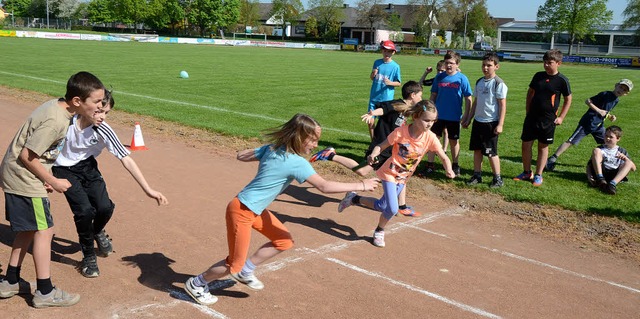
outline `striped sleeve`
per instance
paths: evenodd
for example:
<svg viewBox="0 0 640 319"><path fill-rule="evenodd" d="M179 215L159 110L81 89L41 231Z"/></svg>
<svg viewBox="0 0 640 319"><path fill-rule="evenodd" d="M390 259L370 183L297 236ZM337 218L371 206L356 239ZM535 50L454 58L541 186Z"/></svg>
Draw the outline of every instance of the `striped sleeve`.
<svg viewBox="0 0 640 319"><path fill-rule="evenodd" d="M95 129L109 151L111 153L119 159L121 159L129 155L130 155L130 151L121 143L113 129L105 122L98 126Z"/></svg>

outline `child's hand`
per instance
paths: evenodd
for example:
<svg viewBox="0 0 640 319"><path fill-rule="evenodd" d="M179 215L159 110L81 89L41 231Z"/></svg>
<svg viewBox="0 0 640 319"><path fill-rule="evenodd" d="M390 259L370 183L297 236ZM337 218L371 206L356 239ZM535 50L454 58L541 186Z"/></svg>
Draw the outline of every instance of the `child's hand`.
<svg viewBox="0 0 640 319"><path fill-rule="evenodd" d="M451 179L455 178L456 176L456 175L453 171L453 170L449 168L450 169L447 169L445 173L446 177L450 178Z"/></svg>
<svg viewBox="0 0 640 319"><path fill-rule="evenodd" d="M372 125L374 122L375 117L369 113L368 113L361 116L362 121L366 122L367 124Z"/></svg>
<svg viewBox="0 0 640 319"><path fill-rule="evenodd" d="M606 116L606 119L608 119L613 122L615 122L617 119L618 118L614 115L610 113L609 112Z"/></svg>
<svg viewBox="0 0 640 319"><path fill-rule="evenodd" d="M377 178L370 178L372 179L367 179L362 181L364 188L365 191L371 191L375 190L380 182L381 181Z"/></svg>
<svg viewBox="0 0 640 319"><path fill-rule="evenodd" d="M497 125L495 129L494 130L494 134L498 135L502 133L503 131L503 126L501 125Z"/></svg>
<svg viewBox="0 0 640 319"><path fill-rule="evenodd" d="M57 191L58 193L62 193L69 189L71 187L71 183L66 179L60 179L56 178L54 182L49 185L51 189ZM44 188L47 188L46 184Z"/></svg>
<svg viewBox="0 0 640 319"><path fill-rule="evenodd" d="M432 72L433 71L432 67L427 67L425 71L427 74Z"/></svg>
<svg viewBox="0 0 640 319"><path fill-rule="evenodd" d="M389 80L389 78L388 77L384 77L383 82L384 80L385 85L389 86L393 84L393 81Z"/></svg>
<svg viewBox="0 0 640 319"><path fill-rule="evenodd" d="M161 193L154 190L151 190L147 195L152 198L156 199L158 206L163 205L168 205L168 201L165 196Z"/></svg>
<svg viewBox="0 0 640 319"><path fill-rule="evenodd" d="M378 156L373 154L373 151L372 154L371 154L367 157L367 161L369 165L372 165L378 162L379 160Z"/></svg>
<svg viewBox="0 0 640 319"><path fill-rule="evenodd" d="M629 158L620 152L619 151L616 155L617 158L623 160L623 161L627 161L628 159Z"/></svg>
<svg viewBox="0 0 640 319"><path fill-rule="evenodd" d="M563 121L563 118L562 117L558 117L554 120L554 124L557 126L561 125Z"/></svg>

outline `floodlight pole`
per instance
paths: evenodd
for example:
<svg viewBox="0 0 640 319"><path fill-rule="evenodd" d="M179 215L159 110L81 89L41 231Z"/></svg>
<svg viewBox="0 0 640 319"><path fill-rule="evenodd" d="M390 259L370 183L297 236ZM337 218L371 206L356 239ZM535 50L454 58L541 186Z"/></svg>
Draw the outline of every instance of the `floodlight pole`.
<svg viewBox="0 0 640 319"><path fill-rule="evenodd" d="M46 11L47 25L47 29L49 29L49 0L46 0Z"/></svg>
<svg viewBox="0 0 640 319"><path fill-rule="evenodd" d="M465 13L464 18L465 16L464 26L463 43L463 49L466 50L466 38L467 26L468 8L465 7Z"/></svg>

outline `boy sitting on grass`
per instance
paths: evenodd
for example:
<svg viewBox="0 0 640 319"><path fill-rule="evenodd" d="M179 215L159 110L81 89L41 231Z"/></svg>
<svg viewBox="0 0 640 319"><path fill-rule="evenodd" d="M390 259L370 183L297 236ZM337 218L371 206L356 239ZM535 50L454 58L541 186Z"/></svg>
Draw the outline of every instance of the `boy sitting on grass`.
<svg viewBox="0 0 640 319"><path fill-rule="evenodd" d="M595 148L586 168L586 172L589 184L594 187L598 187L604 192L608 194L615 195L617 191L617 184L627 180L627 176L630 171L635 171L636 167L629 157L627 150L617 145L622 135L622 129L614 125L607 128L605 132L605 143Z"/></svg>

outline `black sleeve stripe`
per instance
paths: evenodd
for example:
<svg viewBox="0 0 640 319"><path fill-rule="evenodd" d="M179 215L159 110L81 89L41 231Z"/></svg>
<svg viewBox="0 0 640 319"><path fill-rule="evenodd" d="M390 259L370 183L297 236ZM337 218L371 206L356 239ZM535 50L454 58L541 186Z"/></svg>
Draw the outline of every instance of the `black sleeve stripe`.
<svg viewBox="0 0 640 319"><path fill-rule="evenodd" d="M105 122L95 128L98 133L105 141L109 141L114 147L116 151L121 157L125 157L129 155L128 151L120 141L116 134L110 126Z"/></svg>

